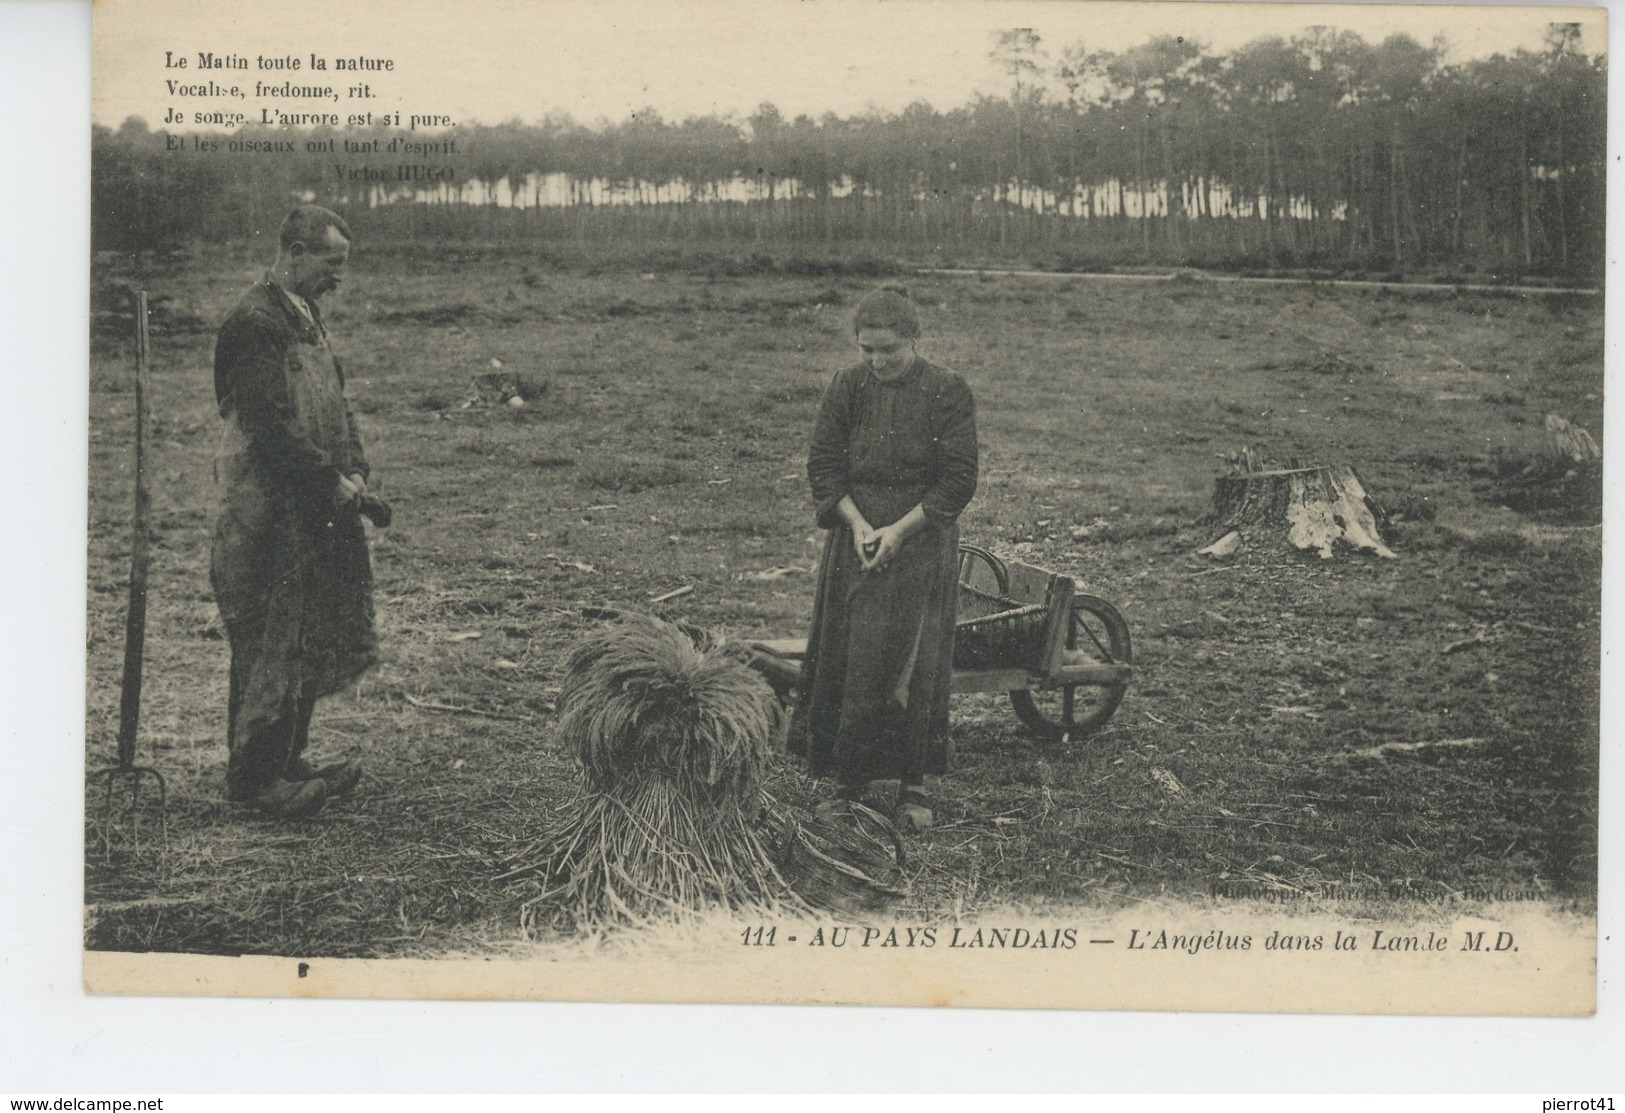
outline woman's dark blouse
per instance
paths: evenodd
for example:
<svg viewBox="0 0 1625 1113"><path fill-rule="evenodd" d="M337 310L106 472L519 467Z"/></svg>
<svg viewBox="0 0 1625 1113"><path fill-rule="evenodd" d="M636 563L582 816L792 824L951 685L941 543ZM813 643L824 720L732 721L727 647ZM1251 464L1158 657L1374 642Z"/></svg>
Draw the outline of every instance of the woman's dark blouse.
<svg viewBox="0 0 1625 1113"><path fill-rule="evenodd" d="M916 505L921 505L930 524L940 528L953 523L972 497L977 486L978 460L974 399L960 375L917 357L904 377L890 382L879 380L864 363L838 372L824 400L809 453L808 472L820 527L835 528L844 525L836 507L849 494L870 525L877 528L897 521Z"/></svg>

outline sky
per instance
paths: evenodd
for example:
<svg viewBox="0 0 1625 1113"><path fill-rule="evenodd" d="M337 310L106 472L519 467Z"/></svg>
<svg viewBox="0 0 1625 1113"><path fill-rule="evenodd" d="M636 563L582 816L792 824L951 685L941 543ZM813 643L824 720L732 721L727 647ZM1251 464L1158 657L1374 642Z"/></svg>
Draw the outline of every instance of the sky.
<svg viewBox="0 0 1625 1113"><path fill-rule="evenodd" d="M1158 34L1185 35L1225 50L1266 34L1290 35L1316 23L1341 27L1375 41L1399 31L1428 43L1443 34L1452 60L1539 46L1548 21L1580 18L1588 10L1547 6L1179 3L1093 0L667 0L467 0L455 5L433 0L399 0L390 4L336 5L327 0L278 0L278 21L252 20L247 13L263 8L220 0L101 0L96 10L95 120L112 125L135 113L156 124L165 110L165 51L192 57L198 52L358 54L394 59L396 70L371 81L380 110L445 114L460 122L538 121L549 113L564 113L582 123L617 121L650 106L668 120L712 114L744 118L768 100L786 116L894 112L919 99L943 111L971 102L978 92L1001 93L1007 84L987 57L997 30L1032 27L1052 56L1071 44L1116 51ZM1598 9L1592 8L1585 49L1605 50ZM251 72L241 78L310 79L319 74Z"/></svg>

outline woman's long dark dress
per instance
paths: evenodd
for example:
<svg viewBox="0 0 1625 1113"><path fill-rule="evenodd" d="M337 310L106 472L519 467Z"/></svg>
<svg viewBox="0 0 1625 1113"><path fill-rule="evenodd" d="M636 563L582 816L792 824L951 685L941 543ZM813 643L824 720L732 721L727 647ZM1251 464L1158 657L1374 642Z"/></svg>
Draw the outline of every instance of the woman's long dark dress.
<svg viewBox="0 0 1625 1113"><path fill-rule="evenodd" d="M917 357L902 377L887 383L863 364L838 372L823 402L809 455L808 472L820 526L828 531L820 567L811 634L804 663L792 748L808 757L812 771L850 785L896 777L915 784L923 773L945 773L948 763L948 717L957 586L958 516L976 490L978 463L974 399L962 377ZM919 504L927 524L907 540L887 567L862 572L852 533L836 507L848 495L874 529L894 523Z"/></svg>

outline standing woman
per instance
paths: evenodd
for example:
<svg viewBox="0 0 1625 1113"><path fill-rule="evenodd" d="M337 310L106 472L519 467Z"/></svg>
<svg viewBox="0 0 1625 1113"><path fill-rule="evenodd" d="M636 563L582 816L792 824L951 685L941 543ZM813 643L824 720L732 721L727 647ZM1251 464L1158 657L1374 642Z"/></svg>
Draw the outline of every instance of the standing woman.
<svg viewBox="0 0 1625 1113"><path fill-rule="evenodd" d="M807 756L813 773L836 780L835 801L819 806L826 811L858 798L871 780L899 780L896 820L905 830L928 827L934 819L923 776L947 771L948 717L957 588L958 517L977 488L978 456L973 395L960 375L926 361L914 349L920 331L915 306L902 290L885 286L866 295L856 307L853 327L862 362L838 373L824 399L809 454L808 471L819 526L827 530L791 747Z"/></svg>

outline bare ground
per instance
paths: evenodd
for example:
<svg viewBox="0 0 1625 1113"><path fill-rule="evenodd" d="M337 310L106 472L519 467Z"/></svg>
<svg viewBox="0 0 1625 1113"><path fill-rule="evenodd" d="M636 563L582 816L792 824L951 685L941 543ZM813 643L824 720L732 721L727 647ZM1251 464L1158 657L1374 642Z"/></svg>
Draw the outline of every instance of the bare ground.
<svg viewBox="0 0 1625 1113"><path fill-rule="evenodd" d="M982 489L962 523L965 539L1078 577L1128 617L1140 671L1125 703L1099 735L1045 748L1028 739L1001 696L956 700L957 768L939 784L939 826L913 841L909 914L939 918L1007 904L1122 904L1165 893L1197 899L1230 883L1289 891L1379 885L1431 898L1507 885L1587 904L1596 881L1600 547L1593 478L1542 462L1541 416L1558 411L1601 438L1602 304L1585 298L1178 282L1146 285L936 276L909 280L925 309L926 353L964 372L977 393L985 454ZM156 522L140 749L170 780L167 842L147 808L105 820L100 794L87 797L87 944L91 948L349 956L429 955L510 947L531 882L509 873L573 790L572 772L550 737L559 662L588 605L637 606L684 585L694 590L652 610L734 634L801 636L809 619L816 542L802 476L804 445L827 377L850 359L849 304L873 279L811 268L747 276L714 266L594 270L494 252L368 252L329 312L377 475L397 522L374 539L384 666L317 713L317 754L359 753L369 763L364 795L298 828L262 822L223 802L225 646L207 581L213 506L212 330L262 264L223 251L182 263L101 261L100 272L168 297L156 327L151 478ZM1204 519L1221 456L1250 444L1274 459L1353 464L1391 516L1385 535L1400 559L1305 557L1261 538L1227 561L1194 555L1218 534ZM129 558L132 410L130 355L114 317L100 317L91 370L87 732L89 768L113 759ZM528 381L527 406L462 405L493 359ZM795 804L817 788L786 760L773 790Z"/></svg>

